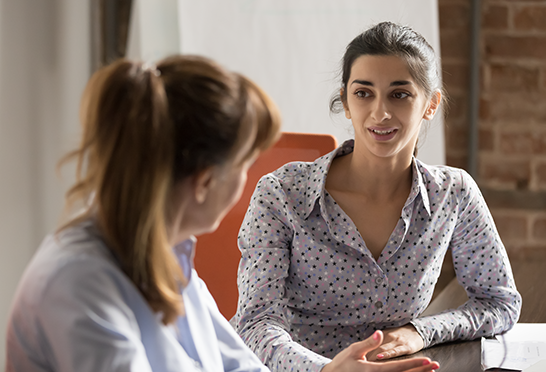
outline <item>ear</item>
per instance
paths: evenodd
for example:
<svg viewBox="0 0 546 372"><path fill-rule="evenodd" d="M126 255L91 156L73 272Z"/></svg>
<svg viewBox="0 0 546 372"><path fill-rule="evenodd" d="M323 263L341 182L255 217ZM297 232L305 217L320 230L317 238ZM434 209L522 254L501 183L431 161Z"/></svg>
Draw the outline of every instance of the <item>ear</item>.
<svg viewBox="0 0 546 372"><path fill-rule="evenodd" d="M347 119L351 119L351 115L348 107L346 103L346 100L343 99L344 91L344 90L342 87L340 90L340 95L342 104L344 109L345 115Z"/></svg>
<svg viewBox="0 0 546 372"><path fill-rule="evenodd" d="M424 120L432 120L441 102L441 98L442 96L441 92L437 91L433 95L423 116Z"/></svg>
<svg viewBox="0 0 546 372"><path fill-rule="evenodd" d="M196 174L193 181L194 187L194 197L198 204L203 204L206 200L210 190L215 182L215 173L213 167L210 167Z"/></svg>

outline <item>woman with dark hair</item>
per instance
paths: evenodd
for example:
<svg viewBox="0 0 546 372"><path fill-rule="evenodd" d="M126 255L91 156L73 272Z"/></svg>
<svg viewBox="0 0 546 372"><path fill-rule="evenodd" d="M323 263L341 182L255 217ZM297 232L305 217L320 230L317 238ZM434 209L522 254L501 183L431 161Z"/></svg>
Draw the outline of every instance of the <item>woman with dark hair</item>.
<svg viewBox="0 0 546 372"><path fill-rule="evenodd" d="M238 281L240 296L237 313L231 322L247 344L271 370L339 371L339 358L350 344L368 337L377 330L384 330L384 339L380 346L367 354L368 360L383 360L412 353L439 343L488 336L508 330L518 320L522 299L516 289L507 255L485 202L474 180L463 170L445 166L426 165L414 157L419 132L424 121L432 120L444 97L438 62L433 50L423 37L408 27L386 22L376 25L355 38L348 46L342 62L341 87L329 106L333 112L344 112L354 127L354 139L312 163L290 163L260 179L239 234L239 245L242 253ZM466 289L469 299L462 307L430 316L420 316L429 304L447 250L451 250L458 282Z"/></svg>

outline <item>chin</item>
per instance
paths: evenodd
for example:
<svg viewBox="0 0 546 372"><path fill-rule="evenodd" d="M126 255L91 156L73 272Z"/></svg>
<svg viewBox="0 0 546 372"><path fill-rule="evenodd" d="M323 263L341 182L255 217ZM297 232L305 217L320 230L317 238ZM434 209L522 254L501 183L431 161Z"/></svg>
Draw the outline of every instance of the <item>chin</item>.
<svg viewBox="0 0 546 372"><path fill-rule="evenodd" d="M200 230L199 232L194 234L196 236L198 236L206 234L215 232L218 228L220 224L221 220L214 222L213 224Z"/></svg>

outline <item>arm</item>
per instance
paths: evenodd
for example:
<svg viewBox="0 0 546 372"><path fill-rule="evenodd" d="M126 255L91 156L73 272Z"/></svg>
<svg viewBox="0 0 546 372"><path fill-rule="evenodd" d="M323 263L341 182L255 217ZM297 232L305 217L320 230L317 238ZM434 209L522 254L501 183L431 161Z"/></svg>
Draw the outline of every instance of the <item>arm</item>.
<svg viewBox="0 0 546 372"><path fill-rule="evenodd" d="M285 370L318 371L330 360L315 353L293 341L289 332L290 326L285 314L285 282L289 276L291 242L293 233L290 223L291 208L286 205L287 198L278 179L271 174L262 178L258 183L239 234L239 245L242 255L238 273L239 301L237 313L232 320L233 325L245 342L271 370ZM275 232L276 240L263 240L264 230Z"/></svg>
<svg viewBox="0 0 546 372"><path fill-rule="evenodd" d="M472 339L483 336L488 336L508 330L518 321L521 305L521 297L516 288L506 251L501 241L488 208L474 180L465 172L461 170L461 196L458 201L458 219L450 241L457 279L466 291L470 300L456 310L449 310L436 315L416 319L412 323L425 341L425 347L448 341Z"/></svg>

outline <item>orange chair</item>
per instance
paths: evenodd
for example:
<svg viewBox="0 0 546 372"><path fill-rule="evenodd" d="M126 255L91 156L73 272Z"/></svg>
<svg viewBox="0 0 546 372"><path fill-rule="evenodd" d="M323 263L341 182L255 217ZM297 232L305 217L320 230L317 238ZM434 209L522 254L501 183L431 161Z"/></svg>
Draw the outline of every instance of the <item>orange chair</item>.
<svg viewBox="0 0 546 372"><path fill-rule="evenodd" d="M238 296L237 281L237 270L241 255L237 245L238 232L249 204L252 194L259 179L264 175L291 161L312 161L336 148L338 144L334 136L322 134L312 134L283 132L279 141L272 148L261 155L249 170L247 182L241 198L238 202L226 216L216 231L212 233L200 236L197 243L197 249L194 263L199 275L205 282L218 305L221 312L228 320L236 313Z"/></svg>

